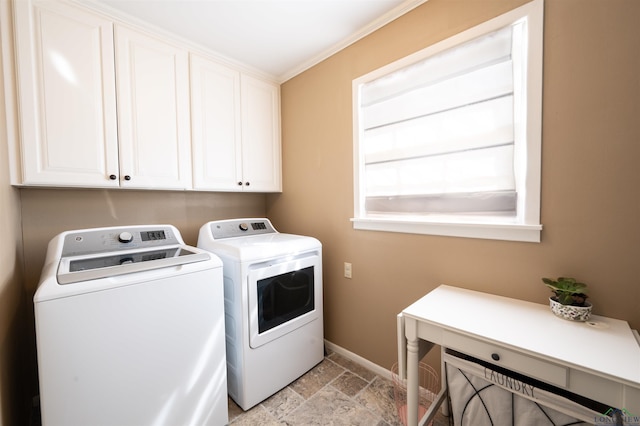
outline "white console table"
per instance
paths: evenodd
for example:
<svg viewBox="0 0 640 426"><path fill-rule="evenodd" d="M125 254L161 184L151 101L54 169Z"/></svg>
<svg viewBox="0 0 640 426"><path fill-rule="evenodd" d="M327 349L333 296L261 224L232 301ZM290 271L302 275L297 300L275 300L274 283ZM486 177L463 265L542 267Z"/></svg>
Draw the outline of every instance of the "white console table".
<svg viewBox="0 0 640 426"><path fill-rule="evenodd" d="M399 348L399 375L407 378L408 426L418 425L418 374L419 360L435 345L456 350L613 407L623 409L635 415L640 415L640 343L637 336L630 328L627 322L593 315L588 322L574 322L558 318L550 311L549 306L442 285L405 309L398 316ZM439 406L446 397L446 384L443 380L442 390L421 421L422 424L433 418Z"/></svg>

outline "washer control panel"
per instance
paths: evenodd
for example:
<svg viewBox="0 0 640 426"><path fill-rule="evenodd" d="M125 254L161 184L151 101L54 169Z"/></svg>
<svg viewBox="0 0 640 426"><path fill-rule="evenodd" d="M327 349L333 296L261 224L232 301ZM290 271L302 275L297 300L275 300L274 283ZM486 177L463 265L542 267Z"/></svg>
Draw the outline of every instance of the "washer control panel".
<svg viewBox="0 0 640 426"><path fill-rule="evenodd" d="M268 234L277 232L268 219L264 218L250 218L248 219L238 219L214 221L210 223L211 230L214 240L254 235Z"/></svg>
<svg viewBox="0 0 640 426"><path fill-rule="evenodd" d="M120 250L141 249L182 244L184 243L178 239L171 226L161 225L156 226L122 227L83 230L67 234L64 240L62 252L62 257L66 257L100 253L115 252Z"/></svg>

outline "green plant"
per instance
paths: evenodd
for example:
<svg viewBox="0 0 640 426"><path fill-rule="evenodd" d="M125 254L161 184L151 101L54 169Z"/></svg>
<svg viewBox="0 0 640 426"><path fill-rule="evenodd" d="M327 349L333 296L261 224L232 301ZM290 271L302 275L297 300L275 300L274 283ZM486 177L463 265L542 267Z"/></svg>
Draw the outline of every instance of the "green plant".
<svg viewBox="0 0 640 426"><path fill-rule="evenodd" d="M587 286L586 284L579 282L576 279L568 277L560 277L555 280L547 278L542 278L542 280L546 286L550 288L555 295L553 299L562 304L563 305L586 306L586 300L589 296L585 293Z"/></svg>

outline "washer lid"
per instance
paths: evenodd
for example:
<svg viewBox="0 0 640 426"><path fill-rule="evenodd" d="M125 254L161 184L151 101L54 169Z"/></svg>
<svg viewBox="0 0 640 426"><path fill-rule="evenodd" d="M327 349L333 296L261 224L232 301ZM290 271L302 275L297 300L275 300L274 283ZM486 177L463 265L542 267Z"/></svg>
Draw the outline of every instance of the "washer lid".
<svg viewBox="0 0 640 426"><path fill-rule="evenodd" d="M61 258L57 274L57 280L59 284L69 284L113 276L145 271L203 261L210 260L211 256L207 252L196 251L186 246L176 246L140 251L121 251L98 255L91 255L68 257Z"/></svg>

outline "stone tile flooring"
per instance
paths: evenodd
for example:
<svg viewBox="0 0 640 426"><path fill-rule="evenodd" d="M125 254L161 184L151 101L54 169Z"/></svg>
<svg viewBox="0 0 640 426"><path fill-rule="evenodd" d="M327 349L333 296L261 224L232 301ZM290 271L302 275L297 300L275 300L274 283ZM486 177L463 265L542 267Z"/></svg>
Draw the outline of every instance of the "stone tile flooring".
<svg viewBox="0 0 640 426"><path fill-rule="evenodd" d="M403 425L397 414L392 382L389 377L382 377L333 351L319 364L303 376L276 394L244 413L229 397L229 420L231 426L264 426L275 425L298 426L324 425L367 426L399 426ZM447 418L439 414L434 422L434 426L444 426L449 424Z"/></svg>

